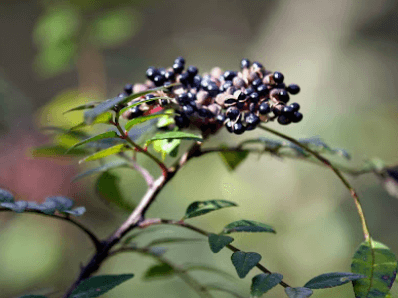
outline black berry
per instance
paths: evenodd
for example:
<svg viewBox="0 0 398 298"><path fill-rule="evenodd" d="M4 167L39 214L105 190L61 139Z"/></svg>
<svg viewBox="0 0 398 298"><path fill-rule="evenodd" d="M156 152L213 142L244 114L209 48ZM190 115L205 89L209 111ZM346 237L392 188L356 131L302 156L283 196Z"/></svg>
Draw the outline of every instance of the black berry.
<svg viewBox="0 0 398 298"><path fill-rule="evenodd" d="M207 88L204 89L207 91L208 91L209 95L212 97L216 96L219 92L219 89L215 82L210 81L208 84Z"/></svg>
<svg viewBox="0 0 398 298"><path fill-rule="evenodd" d="M274 114L274 115L278 116L282 114L282 110L284 106L282 105L275 105L277 106L273 106L272 111Z"/></svg>
<svg viewBox="0 0 398 298"><path fill-rule="evenodd" d="M160 99L160 106L164 106L168 104L169 103L167 99Z"/></svg>
<svg viewBox="0 0 398 298"><path fill-rule="evenodd" d="M187 93L183 93L179 95L177 99L177 101L180 105L184 105L188 103L189 101L189 97Z"/></svg>
<svg viewBox="0 0 398 298"><path fill-rule="evenodd" d="M292 117L292 122L296 123L300 122L303 118L303 115L299 112L296 111L296 113L295 111Z"/></svg>
<svg viewBox="0 0 398 298"><path fill-rule="evenodd" d="M278 93L278 97L279 101L284 102L282 103L286 103L288 102L290 98L286 90L282 90Z"/></svg>
<svg viewBox="0 0 398 298"><path fill-rule="evenodd" d="M245 120L248 125L255 126L259 124L260 122L260 118L254 114L252 113L251 113L246 116Z"/></svg>
<svg viewBox="0 0 398 298"><path fill-rule="evenodd" d="M184 65L180 63L174 63L172 67L174 71L174 73L179 74L183 71L184 67Z"/></svg>
<svg viewBox="0 0 398 298"><path fill-rule="evenodd" d="M263 65L260 63L256 61L255 62L254 61L252 65L254 68L263 69Z"/></svg>
<svg viewBox="0 0 398 298"><path fill-rule="evenodd" d="M286 115L281 115L279 116L277 121L282 125L287 125L291 123L290 117L289 119Z"/></svg>
<svg viewBox="0 0 398 298"><path fill-rule="evenodd" d="M235 120L240 114L240 112L238 108L235 107L231 107L227 109L226 113L226 117L227 117L232 120Z"/></svg>
<svg viewBox="0 0 398 298"><path fill-rule="evenodd" d="M249 97L251 101L252 102L257 103L259 100L259 94L256 92L252 92L254 93L251 93Z"/></svg>
<svg viewBox="0 0 398 298"><path fill-rule="evenodd" d="M222 124L225 122L226 118L226 116L224 114L220 114L216 116L216 118L217 122L218 122Z"/></svg>
<svg viewBox="0 0 398 298"><path fill-rule="evenodd" d="M234 133L239 135L243 133L245 130L245 128L241 122L236 122L233 126L233 131Z"/></svg>
<svg viewBox="0 0 398 298"><path fill-rule="evenodd" d="M299 110L300 109L300 105L299 104L294 102L295 103L290 104L290 108L291 106L295 112Z"/></svg>
<svg viewBox="0 0 398 298"><path fill-rule="evenodd" d="M174 63L179 63L180 64L185 65L185 59L182 57L181 56L177 57L174 61Z"/></svg>
<svg viewBox="0 0 398 298"><path fill-rule="evenodd" d="M196 94L189 92L187 94L189 100L191 101L195 101L196 99Z"/></svg>
<svg viewBox="0 0 398 298"><path fill-rule="evenodd" d="M209 113L208 115L208 110L204 108L200 108L199 110L198 108L198 115L203 118L204 118L208 117Z"/></svg>
<svg viewBox="0 0 398 298"><path fill-rule="evenodd" d="M145 95L145 100L148 100L155 97L153 94L149 94ZM152 103L150 102L152 101L148 102L146 103Z"/></svg>
<svg viewBox="0 0 398 298"><path fill-rule="evenodd" d="M166 71L166 69L164 68L158 68L158 72L163 76L165 75Z"/></svg>
<svg viewBox="0 0 398 298"><path fill-rule="evenodd" d="M273 77L273 78L275 82L275 83L279 84L283 83L284 77L282 73L278 72L274 72Z"/></svg>
<svg viewBox="0 0 398 298"><path fill-rule="evenodd" d="M248 87L250 88L245 89L244 92L246 95L247 96L248 96L255 91L253 90L255 89Z"/></svg>
<svg viewBox="0 0 398 298"><path fill-rule="evenodd" d="M284 106L281 112L283 116L284 115L290 118L293 115L294 111L293 107L289 106L285 106L285 108Z"/></svg>
<svg viewBox="0 0 398 298"><path fill-rule="evenodd" d="M140 110L139 106L141 105L137 105L130 109L130 115L128 117L129 120L139 117L144 113Z"/></svg>
<svg viewBox="0 0 398 298"><path fill-rule="evenodd" d="M200 89L201 85L202 77L198 75L196 75L193 79L192 86L195 88Z"/></svg>
<svg viewBox="0 0 398 298"><path fill-rule="evenodd" d="M179 78L180 83L184 86L188 86L189 84L189 73L185 72L181 74Z"/></svg>
<svg viewBox="0 0 398 298"><path fill-rule="evenodd" d="M232 81L232 79L238 74L234 71L227 70L229 71L225 71L223 75L225 81Z"/></svg>
<svg viewBox="0 0 398 298"><path fill-rule="evenodd" d="M192 106L190 105L184 105L183 108L183 112L187 115L189 116L193 114L194 112L194 110Z"/></svg>
<svg viewBox="0 0 398 298"><path fill-rule="evenodd" d="M198 72L198 68L195 66L189 66L187 70L188 73L191 78L195 77L196 76Z"/></svg>
<svg viewBox="0 0 398 298"><path fill-rule="evenodd" d="M242 59L240 64L242 69L247 68L249 68L251 63L250 64L250 60L246 59Z"/></svg>
<svg viewBox="0 0 398 298"><path fill-rule="evenodd" d="M227 129L230 133L233 133L233 122L229 120L227 120L225 124L225 125Z"/></svg>
<svg viewBox="0 0 398 298"><path fill-rule="evenodd" d="M164 76L163 76L159 74L160 75L155 75L153 79L154 85L160 87L158 86L162 86L165 81L165 80Z"/></svg>
<svg viewBox="0 0 398 298"><path fill-rule="evenodd" d="M173 71L167 71L164 73L164 77L166 81L174 81L175 77L175 75Z"/></svg>
<svg viewBox="0 0 398 298"><path fill-rule="evenodd" d="M290 84L287 88L287 90L290 94L294 95L300 92L300 87L298 85L294 84Z"/></svg>
<svg viewBox="0 0 398 298"><path fill-rule="evenodd" d="M181 115L178 115L174 117L175 122L177 126L181 129L181 128L185 128L189 126L190 121L189 120L186 116L186 115L182 113Z"/></svg>
<svg viewBox="0 0 398 298"><path fill-rule="evenodd" d="M154 77L159 74L158 70L154 67L150 67L146 70L146 74L147 78L153 81Z"/></svg>
<svg viewBox="0 0 398 298"><path fill-rule="evenodd" d="M227 90L228 88L233 86L232 81L225 81L223 85L221 86L220 91L223 92Z"/></svg>
<svg viewBox="0 0 398 298"><path fill-rule="evenodd" d="M271 109L268 103L266 102L262 102L259 107L259 113L263 115L267 114L271 112Z"/></svg>
<svg viewBox="0 0 398 298"><path fill-rule="evenodd" d="M126 84L124 88L124 92L125 91L127 95L131 95L133 90L133 85L131 84Z"/></svg>
<svg viewBox="0 0 398 298"><path fill-rule="evenodd" d="M257 89L257 87L261 85L262 85L262 81L261 79L257 79L253 81L252 84L253 87L256 91Z"/></svg>

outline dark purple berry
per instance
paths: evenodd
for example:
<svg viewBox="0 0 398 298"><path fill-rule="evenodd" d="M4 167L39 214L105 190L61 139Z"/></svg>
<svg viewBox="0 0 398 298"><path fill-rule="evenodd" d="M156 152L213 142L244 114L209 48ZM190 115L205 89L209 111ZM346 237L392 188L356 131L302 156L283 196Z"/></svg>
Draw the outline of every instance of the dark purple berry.
<svg viewBox="0 0 398 298"><path fill-rule="evenodd" d="M286 90L282 90L278 93L278 97L279 101L284 102L282 103L286 103L288 102L290 98Z"/></svg>
<svg viewBox="0 0 398 298"><path fill-rule="evenodd" d="M153 94L146 94L145 96L145 100L148 100L155 97Z"/></svg>
<svg viewBox="0 0 398 298"><path fill-rule="evenodd" d="M263 84L261 79L257 79L253 81L252 84L253 87L256 91L257 89L257 87Z"/></svg>
<svg viewBox="0 0 398 298"><path fill-rule="evenodd" d="M249 99L250 97L251 102L257 103L259 100L259 94L256 92L252 92L254 93L250 94Z"/></svg>
<svg viewBox="0 0 398 298"><path fill-rule="evenodd" d="M248 96L255 91L253 90L255 89L248 87L250 88L245 89L244 92L246 95L247 96Z"/></svg>
<svg viewBox="0 0 398 298"><path fill-rule="evenodd" d="M153 81L154 77L159 74L158 70L154 67L150 66L152 67L150 67L146 70L146 74L147 78Z"/></svg>
<svg viewBox="0 0 398 298"><path fill-rule="evenodd" d="M169 103L167 99L160 99L160 106L164 106L168 104Z"/></svg>
<svg viewBox="0 0 398 298"><path fill-rule="evenodd" d="M226 118L226 116L224 114L220 114L216 116L216 118L217 122L218 122L222 124L225 122Z"/></svg>
<svg viewBox="0 0 398 298"><path fill-rule="evenodd" d="M232 79L238 74L234 71L232 71L228 70L224 72L223 76L225 81L232 81Z"/></svg>
<svg viewBox="0 0 398 298"><path fill-rule="evenodd" d="M176 115L174 118L176 124L181 130L181 128L185 128L189 126L190 121L189 120L186 116L186 115L182 113L181 115Z"/></svg>
<svg viewBox="0 0 398 298"><path fill-rule="evenodd" d="M184 65L180 63L174 63L172 67L174 71L174 73L179 74L183 71L184 67Z"/></svg>
<svg viewBox="0 0 398 298"><path fill-rule="evenodd" d="M180 105L184 105L188 103L189 101L189 97L187 93L183 93L179 95L177 99L177 101Z"/></svg>
<svg viewBox="0 0 398 298"><path fill-rule="evenodd" d="M291 123L290 117L289 119L285 114L284 116L283 114L279 116L277 121L278 121L279 124L283 125L287 125Z"/></svg>
<svg viewBox="0 0 398 298"><path fill-rule="evenodd" d="M166 71L166 69L162 67L163 68L158 68L158 72L163 76L165 75Z"/></svg>
<svg viewBox="0 0 398 298"><path fill-rule="evenodd" d="M278 85L274 86L274 88L281 89L285 89L286 87L285 83L280 83L282 84L276 84Z"/></svg>
<svg viewBox="0 0 398 298"><path fill-rule="evenodd" d="M198 115L203 118L209 117L208 116L208 110L204 108L200 108L199 110L198 108Z"/></svg>
<svg viewBox="0 0 398 298"><path fill-rule="evenodd" d="M290 106L285 106L284 108L283 106L283 110L282 108L281 114L286 116L290 118L293 114L294 113L294 109Z"/></svg>
<svg viewBox="0 0 398 298"><path fill-rule="evenodd" d="M131 84L126 84L124 88L124 92L125 91L127 95L131 95L133 90L133 85Z"/></svg>
<svg viewBox="0 0 398 298"><path fill-rule="evenodd" d="M219 89L215 82L210 81L206 89L205 87L205 90L208 91L209 95L212 97L216 96L219 92Z"/></svg>
<svg viewBox="0 0 398 298"><path fill-rule="evenodd" d="M235 107L231 107L227 109L226 113L226 117L227 117L232 120L235 120L240 114L240 112L238 108Z"/></svg>
<svg viewBox="0 0 398 298"><path fill-rule="evenodd" d="M189 73L185 72L181 74L179 78L180 83L184 86L188 86L189 84Z"/></svg>
<svg viewBox="0 0 398 298"><path fill-rule="evenodd" d="M225 124L225 125L227 129L230 133L233 133L233 122L229 120L227 120Z"/></svg>
<svg viewBox="0 0 398 298"><path fill-rule="evenodd" d="M249 125L255 126L259 124L260 122L260 118L254 114L252 113L251 113L247 115L245 119L245 122Z"/></svg>
<svg viewBox="0 0 398 298"><path fill-rule="evenodd" d="M292 117L292 122L296 123L300 122L303 118L303 115L299 112L296 111L296 113L295 111Z"/></svg>
<svg viewBox="0 0 398 298"><path fill-rule="evenodd" d="M250 64L250 60L248 59L242 59L240 64L242 69L247 68L249 68L251 63Z"/></svg>
<svg viewBox="0 0 398 298"><path fill-rule="evenodd" d="M294 84L290 84L287 88L287 90L290 94L294 95L300 92L300 87L298 85Z"/></svg>
<svg viewBox="0 0 398 298"><path fill-rule="evenodd" d="M189 66L187 70L188 73L191 78L195 77L196 76L198 72L198 68L195 66Z"/></svg>
<svg viewBox="0 0 398 298"><path fill-rule="evenodd" d="M198 75L196 75L193 79L192 86L195 88L200 89L201 85L202 77Z"/></svg>
<svg viewBox="0 0 398 298"><path fill-rule="evenodd" d="M196 99L196 94L189 92L187 94L189 100L191 101L195 101Z"/></svg>
<svg viewBox="0 0 398 298"><path fill-rule="evenodd" d="M164 75L165 80L168 81L174 81L175 79L175 75L173 71L166 71Z"/></svg>
<svg viewBox="0 0 398 298"><path fill-rule="evenodd" d="M223 92L227 90L228 88L233 86L232 81L225 81L223 85L221 86L220 91Z"/></svg>
<svg viewBox="0 0 398 298"><path fill-rule="evenodd" d="M247 95L243 92L240 92L237 99L239 101L245 101L247 99Z"/></svg>
<svg viewBox="0 0 398 298"><path fill-rule="evenodd" d="M185 59L182 57L181 56L177 57L174 61L174 63L177 63L185 65Z"/></svg>
<svg viewBox="0 0 398 298"><path fill-rule="evenodd" d="M184 113L189 116L193 114L194 112L194 110L192 106L190 105L184 105L183 108L182 107Z"/></svg>
<svg viewBox="0 0 398 298"><path fill-rule="evenodd" d="M155 85L156 86L162 86L165 81L165 80L164 76L160 75L155 75L154 79L153 77L153 81Z"/></svg>
<svg viewBox="0 0 398 298"><path fill-rule="evenodd" d="M268 103L266 102L262 102L259 107L259 113L263 115L267 114L271 112L271 109Z"/></svg>
<svg viewBox="0 0 398 298"><path fill-rule="evenodd" d="M254 67L259 69L263 69L263 65L260 63L256 61L254 62L253 62L252 66L254 66Z"/></svg>
<svg viewBox="0 0 398 298"><path fill-rule="evenodd" d="M280 84L283 83L284 77L282 73L278 72L274 72L273 77L274 80L276 84Z"/></svg>
<svg viewBox="0 0 398 298"><path fill-rule="evenodd" d="M244 133L245 129L245 128L241 122L236 122L233 126L233 131L234 133L239 135Z"/></svg>
<svg viewBox="0 0 398 298"><path fill-rule="evenodd" d="M266 85L262 84L257 87L257 93L261 96L259 97L265 96L267 95L269 91Z"/></svg>
<svg viewBox="0 0 398 298"><path fill-rule="evenodd" d="M238 102L237 101L235 98L228 98L230 99L226 99L224 102L224 104L226 107L234 105Z"/></svg>
<svg viewBox="0 0 398 298"><path fill-rule="evenodd" d="M165 88L164 91L167 92L172 92L172 88L174 87L169 87L172 83L169 81L165 82L163 85L163 87L167 87L169 88Z"/></svg>
<svg viewBox="0 0 398 298"><path fill-rule="evenodd" d="M295 112L299 110L300 109L300 105L298 103L295 102L291 104L290 103L290 107L292 107L294 111Z"/></svg>
<svg viewBox="0 0 398 298"><path fill-rule="evenodd" d="M279 104L275 106L273 106L272 111L274 114L274 115L278 116L282 114L282 110L284 106Z"/></svg>
<svg viewBox="0 0 398 298"><path fill-rule="evenodd" d="M139 117L143 114L143 110L142 112L139 107L141 105L137 105L130 109L130 113L131 112L129 116L128 117L129 120Z"/></svg>

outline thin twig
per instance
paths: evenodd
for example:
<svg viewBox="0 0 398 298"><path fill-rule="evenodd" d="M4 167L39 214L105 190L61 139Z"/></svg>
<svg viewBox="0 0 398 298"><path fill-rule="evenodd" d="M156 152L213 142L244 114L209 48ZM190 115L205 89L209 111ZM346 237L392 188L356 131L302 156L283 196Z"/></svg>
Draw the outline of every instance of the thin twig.
<svg viewBox="0 0 398 298"><path fill-rule="evenodd" d="M141 222L138 226L141 228L146 228L153 225L162 224L166 224L184 227L194 231L208 237L210 233L207 232L199 228L184 222L185 221L180 221L164 219L157 218L153 218L151 219L147 219ZM272 272L259 263L255 266L262 271L262 272L271 274ZM230 249L231 251L236 252L240 251L239 249L234 246L230 244L229 243L226 247ZM286 283L282 281L279 284L285 288L290 286Z"/></svg>
<svg viewBox="0 0 398 298"><path fill-rule="evenodd" d="M319 160L332 170L338 177L349 191L354 200L357 210L361 220L363 232L365 240L369 241L370 235L366 220L364 215L360 201L358 196L355 190L336 167L328 160L316 152L312 150L298 141L293 138L267 127L262 125L259 125L260 128L280 137L285 139L291 142L310 153Z"/></svg>

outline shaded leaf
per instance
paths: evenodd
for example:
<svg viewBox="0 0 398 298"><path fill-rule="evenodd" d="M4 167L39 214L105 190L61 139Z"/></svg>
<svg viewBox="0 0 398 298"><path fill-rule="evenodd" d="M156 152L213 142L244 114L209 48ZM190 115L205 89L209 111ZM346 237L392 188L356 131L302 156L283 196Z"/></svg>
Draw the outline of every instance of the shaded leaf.
<svg viewBox="0 0 398 298"><path fill-rule="evenodd" d="M5 208L13 210L14 212L21 213L25 211L25 210L28 206L28 202L24 201L18 201L14 203L10 203L4 202L6 203L0 203L0 207L1 206Z"/></svg>
<svg viewBox="0 0 398 298"><path fill-rule="evenodd" d="M173 268L169 265L165 263L161 263L163 264L159 264L152 266L148 269L142 279L149 280L156 278L167 278L172 276L175 272Z"/></svg>
<svg viewBox="0 0 398 298"><path fill-rule="evenodd" d="M310 297L313 293L314 292L310 289L302 287L290 288L292 287L287 287L286 289L285 287L285 292L289 298L305 298Z"/></svg>
<svg viewBox="0 0 398 298"><path fill-rule="evenodd" d="M261 259L262 258L260 254L253 252L249 252L237 251L239 252L234 252L231 257L232 262L236 270L239 277L243 278L248 274L250 270L256 266Z"/></svg>
<svg viewBox="0 0 398 298"><path fill-rule="evenodd" d="M234 238L227 236L222 235L218 235L211 233L209 235L209 244L210 248L213 253L217 253L223 248L234 241Z"/></svg>
<svg viewBox="0 0 398 298"><path fill-rule="evenodd" d="M117 160L119 161L110 162L99 167L91 169L76 176L72 179L72 182L76 181L87 176L97 173L101 172L105 172L109 170L110 169L129 166L128 165L128 162L125 160Z"/></svg>
<svg viewBox="0 0 398 298"><path fill-rule="evenodd" d="M224 227L223 231L220 233L224 234L227 234L235 232L265 232L276 233L276 231L270 226L269 225L254 221L250 220L240 220L231 223Z"/></svg>
<svg viewBox="0 0 398 298"><path fill-rule="evenodd" d="M240 152L219 152L219 154L222 159L230 171L235 170L238 165L246 159L249 154L249 151L244 151Z"/></svg>
<svg viewBox="0 0 398 298"><path fill-rule="evenodd" d="M82 149L75 149L68 151L70 152L65 153L68 149L67 147L58 145L47 145L43 146L40 146L32 149L31 153L33 157L37 158L38 157L56 157L58 156L65 157L65 155L72 156L83 156L87 154L88 153L86 150Z"/></svg>
<svg viewBox="0 0 398 298"><path fill-rule="evenodd" d="M119 144L114 146L113 146L103 150L97 152L79 161L79 163L101 159L108 156L112 155L129 150L131 150L131 148L125 144Z"/></svg>
<svg viewBox="0 0 398 298"><path fill-rule="evenodd" d="M312 289L321 289L334 287L342 285L347 283L350 281L361 279L367 277L364 275L351 273L341 272L331 272L333 273L328 273L322 274L313 278L304 285L304 287Z"/></svg>
<svg viewBox="0 0 398 298"><path fill-rule="evenodd" d="M183 219L195 217L214 211L224 208L229 207L237 206L237 204L233 202L224 200L209 200L207 201L196 201L190 204L187 209Z"/></svg>
<svg viewBox="0 0 398 298"><path fill-rule="evenodd" d="M109 138L113 138L118 137L118 134L114 131L108 131L95 136L89 138L77 143L68 149L65 153L66 153L75 148L84 144L100 140Z"/></svg>
<svg viewBox="0 0 398 298"><path fill-rule="evenodd" d="M128 131L134 126L152 119L154 119L162 117L166 114L163 113L161 114L153 114L145 116L140 116L142 117L135 118L127 122L125 126L125 130Z"/></svg>
<svg viewBox="0 0 398 298"><path fill-rule="evenodd" d="M74 204L74 201L66 197L60 196L56 196L54 197L49 197L45 199L45 202L54 202L56 205L56 207L55 207L58 211L63 212L72 208Z"/></svg>
<svg viewBox="0 0 398 298"><path fill-rule="evenodd" d="M355 295L359 298L364 298L383 297L388 294L396 277L397 269L397 261L395 255L387 246L370 238L368 241L362 242L352 258L351 271L354 273L366 275L366 278L353 281Z"/></svg>
<svg viewBox="0 0 398 298"><path fill-rule="evenodd" d="M102 296L105 293L122 283L130 279L135 275L132 274L122 274L118 275L104 275L96 276L83 280L73 291L70 296L74 298L89 298Z"/></svg>
<svg viewBox="0 0 398 298"><path fill-rule="evenodd" d="M2 189L0 189L0 202L7 203L13 203L14 201L14 197L9 191Z"/></svg>
<svg viewBox="0 0 398 298"><path fill-rule="evenodd" d="M157 140L152 143L155 150L156 151L161 153L162 155L162 159L165 160L167 154L168 154L173 157L176 157L178 153L178 149L180 144L181 144L181 140L177 139L169 140L171 139L165 139L163 140Z"/></svg>
<svg viewBox="0 0 398 298"><path fill-rule="evenodd" d="M73 111L77 111L81 110L94 108L97 104L102 103L100 102L95 101L87 103L86 103L70 109L62 113L65 114Z"/></svg>
<svg viewBox="0 0 398 298"><path fill-rule="evenodd" d="M196 238L183 238L174 237L170 238L163 238L154 240L147 244L147 247L153 246L161 244L176 243L182 243L200 241L204 241L204 239Z"/></svg>
<svg viewBox="0 0 398 298"><path fill-rule="evenodd" d="M167 253L167 249L163 247L151 247L150 249L149 247L149 252L154 255L156 256L160 256L164 254L166 251Z"/></svg>
<svg viewBox="0 0 398 298"><path fill-rule="evenodd" d="M161 133L157 134L153 137L151 139L147 140L146 144L148 144L153 141L155 140L172 139L179 139L188 140L203 141L203 138L200 136L195 135L190 133L179 131L173 131L171 132Z"/></svg>
<svg viewBox="0 0 398 298"><path fill-rule="evenodd" d="M251 287L251 297L260 297L265 293L277 285L282 281L283 277L281 274L277 273L267 274L269 273L262 273L253 277Z"/></svg>
<svg viewBox="0 0 398 298"><path fill-rule="evenodd" d="M123 195L120 186L120 178L114 174L107 172L103 172L98 178L96 182L96 189L101 197L108 202L109 202L126 211L130 212L135 209L135 205L128 201Z"/></svg>
<svg viewBox="0 0 398 298"><path fill-rule="evenodd" d="M82 122L78 124L71 128L70 129L69 131L71 131L85 127L88 125L101 124L111 124L111 122L113 118L113 114L111 112L107 112L98 116L94 121L89 124L85 123L87 122Z"/></svg>

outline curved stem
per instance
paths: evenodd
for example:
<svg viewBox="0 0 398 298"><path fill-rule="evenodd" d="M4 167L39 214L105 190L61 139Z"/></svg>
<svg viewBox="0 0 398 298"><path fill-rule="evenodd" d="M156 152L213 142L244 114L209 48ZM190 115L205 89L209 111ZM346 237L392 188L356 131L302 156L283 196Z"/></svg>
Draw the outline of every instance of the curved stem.
<svg viewBox="0 0 398 298"><path fill-rule="evenodd" d="M160 224L166 224L184 227L194 231L208 237L209 233L199 228L184 222L184 221L169 220L167 219L154 218L152 219L147 219L141 222L138 226L141 228L145 228L153 225ZM272 272L259 263L255 266L260 270L265 273L271 274ZM230 249L231 251L236 252L240 251L239 249L234 246L230 244L229 243L226 247ZM285 288L290 286L286 283L282 281L279 284Z"/></svg>
<svg viewBox="0 0 398 298"><path fill-rule="evenodd" d="M62 220L64 220L71 223L76 226L89 236L88 237L92 240L97 252L101 249L102 245L99 239L95 235L95 234L81 224L68 217L66 217L55 215L47 214L34 210L25 210L24 213L32 213L44 216L46 216ZM0 212L3 211L10 211L14 212L13 210L5 208L0 208Z"/></svg>
<svg viewBox="0 0 398 298"><path fill-rule="evenodd" d="M260 128L289 141L310 153L319 160L332 170L338 177L349 191L354 200L357 210L361 220L364 237L368 241L370 237L369 231L363 211L359 198L355 190L344 177L338 169L334 165L330 163L330 161L323 157L321 155L302 144L293 138L267 127L262 125L259 125Z"/></svg>
<svg viewBox="0 0 398 298"><path fill-rule="evenodd" d="M195 279L189 275L187 271L174 264L170 261L164 257L157 255L153 254L149 248L141 248L123 247L109 253L109 257L120 253L127 252L135 252L144 253L145 255L149 255L157 259L162 263L166 264L173 269L174 272L186 283L194 290L198 293L199 296L206 298L212 298L213 296L209 293L207 288L203 286Z"/></svg>

